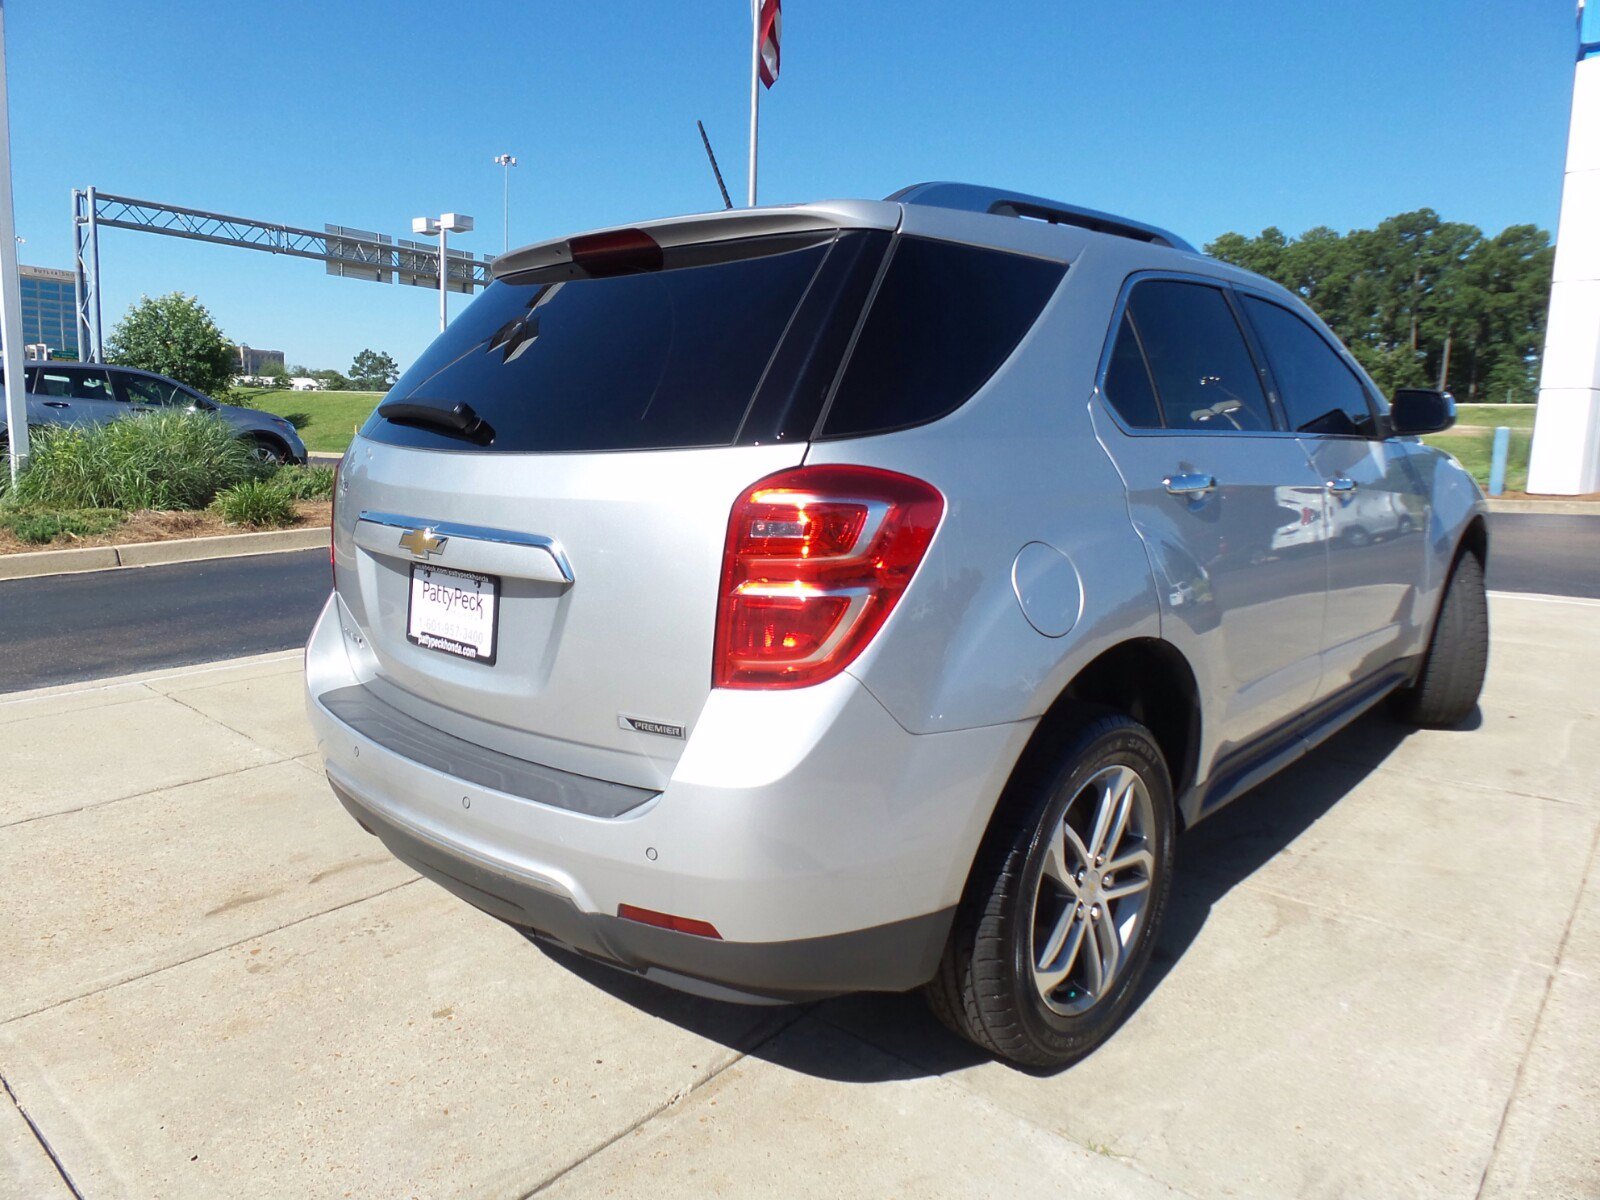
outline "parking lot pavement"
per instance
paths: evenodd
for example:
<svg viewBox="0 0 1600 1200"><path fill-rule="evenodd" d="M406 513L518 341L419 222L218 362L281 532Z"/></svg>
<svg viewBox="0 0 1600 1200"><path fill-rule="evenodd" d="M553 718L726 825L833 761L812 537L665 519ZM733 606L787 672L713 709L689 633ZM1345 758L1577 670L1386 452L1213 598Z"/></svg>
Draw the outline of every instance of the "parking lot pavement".
<svg viewBox="0 0 1600 1200"><path fill-rule="evenodd" d="M1373 716L1184 837L1172 913L1142 1002L1113 1041L1074 1069L1043 1077L993 1064L941 1032L915 997L857 996L804 1007L746 1008L693 1000L535 946L399 866L345 816L322 781L301 709L298 652L0 699L0 1077L0 1194L24 1196L439 1196L972 1195L1577 1197L1600 1195L1600 877L1600 603L1496 595L1490 682L1474 729L1408 733Z"/></svg>

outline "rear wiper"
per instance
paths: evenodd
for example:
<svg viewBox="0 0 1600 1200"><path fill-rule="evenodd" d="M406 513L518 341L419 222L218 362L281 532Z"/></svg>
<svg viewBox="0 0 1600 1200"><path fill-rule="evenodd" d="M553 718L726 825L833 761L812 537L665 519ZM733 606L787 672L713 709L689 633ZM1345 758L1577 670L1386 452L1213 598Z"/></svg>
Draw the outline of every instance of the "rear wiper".
<svg viewBox="0 0 1600 1200"><path fill-rule="evenodd" d="M460 402L448 408L403 401L388 401L378 407L377 412L380 417L395 424L423 427L466 439L481 445L488 445L496 435L493 427L479 416L468 403Z"/></svg>

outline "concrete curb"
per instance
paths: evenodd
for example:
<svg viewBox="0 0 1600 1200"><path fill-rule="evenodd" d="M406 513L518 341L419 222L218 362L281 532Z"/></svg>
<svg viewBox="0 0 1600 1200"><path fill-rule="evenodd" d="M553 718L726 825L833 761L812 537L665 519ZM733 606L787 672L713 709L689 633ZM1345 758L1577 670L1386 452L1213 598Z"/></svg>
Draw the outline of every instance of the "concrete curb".
<svg viewBox="0 0 1600 1200"><path fill-rule="evenodd" d="M308 451L307 457L309 465L320 466L337 466L343 457L343 453Z"/></svg>
<svg viewBox="0 0 1600 1200"><path fill-rule="evenodd" d="M1520 499L1491 497L1486 500L1490 512L1553 515L1600 515L1600 501L1589 499Z"/></svg>
<svg viewBox="0 0 1600 1200"><path fill-rule="evenodd" d="M251 555L315 548L328 544L330 527L303 528L106 546L0 555L0 579L15 579Z"/></svg>
<svg viewBox="0 0 1600 1200"><path fill-rule="evenodd" d="M15 692L0 693L0 709L12 705L76 694L111 690L132 685L153 685L171 679L185 678L219 672L300 660L304 657L304 648L296 647L286 650L210 661L183 666L161 668L52 685Z"/></svg>

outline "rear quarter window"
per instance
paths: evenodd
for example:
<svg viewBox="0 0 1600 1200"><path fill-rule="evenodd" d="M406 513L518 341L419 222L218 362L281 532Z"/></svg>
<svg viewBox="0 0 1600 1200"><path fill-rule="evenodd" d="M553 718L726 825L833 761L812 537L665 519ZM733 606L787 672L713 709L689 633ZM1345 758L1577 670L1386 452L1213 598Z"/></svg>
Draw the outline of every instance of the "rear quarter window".
<svg viewBox="0 0 1600 1200"><path fill-rule="evenodd" d="M1058 286L1066 269L1063 264L990 249L914 237L902 237L896 246L824 420L822 437L837 438L887 432L933 421L954 411L982 387L1014 350Z"/></svg>

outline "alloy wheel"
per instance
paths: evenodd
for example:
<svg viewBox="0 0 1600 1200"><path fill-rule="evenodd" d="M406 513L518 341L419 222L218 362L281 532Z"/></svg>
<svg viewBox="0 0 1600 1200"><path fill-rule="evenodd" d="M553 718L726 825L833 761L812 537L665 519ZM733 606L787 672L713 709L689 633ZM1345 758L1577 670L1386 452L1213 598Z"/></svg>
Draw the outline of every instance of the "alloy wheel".
<svg viewBox="0 0 1600 1200"><path fill-rule="evenodd" d="M1079 1016L1110 994L1143 933L1155 861L1151 843L1156 828L1150 792L1136 770L1117 764L1098 771L1075 793L1050 835L1034 899L1030 952L1035 986L1048 1008L1064 1016Z"/></svg>

